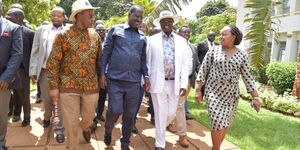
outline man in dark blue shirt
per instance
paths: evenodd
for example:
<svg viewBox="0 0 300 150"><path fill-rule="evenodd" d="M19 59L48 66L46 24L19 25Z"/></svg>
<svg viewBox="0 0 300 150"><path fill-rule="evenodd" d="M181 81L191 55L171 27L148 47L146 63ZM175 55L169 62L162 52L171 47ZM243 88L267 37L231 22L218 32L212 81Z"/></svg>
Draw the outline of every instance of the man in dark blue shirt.
<svg viewBox="0 0 300 150"><path fill-rule="evenodd" d="M130 138L140 95L141 78L143 75L145 83L144 86L146 91L148 91L150 87L150 83L148 77L148 70L146 64L146 37L138 28L142 22L144 14L144 11L142 7L135 5L130 8L127 22L112 27L108 33L104 44L103 51L100 62L100 84L101 88L105 88L107 85L108 93L108 109L106 115L105 130L104 141L106 145L110 145L112 132L114 125L118 119L119 115L123 114L122 123L122 127L121 150L129 150ZM108 73L105 75L106 68Z"/></svg>

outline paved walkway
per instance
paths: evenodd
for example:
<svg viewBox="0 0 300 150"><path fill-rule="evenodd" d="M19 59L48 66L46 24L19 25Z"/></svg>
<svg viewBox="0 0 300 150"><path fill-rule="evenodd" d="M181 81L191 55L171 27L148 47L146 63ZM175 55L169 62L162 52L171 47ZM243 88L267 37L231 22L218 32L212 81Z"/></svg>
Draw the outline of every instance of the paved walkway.
<svg viewBox="0 0 300 150"><path fill-rule="evenodd" d="M43 104L36 104L32 103L31 125L26 127L20 127L21 121L14 123L10 123L8 126L7 145L10 150L65 150L65 143L60 144L55 141L53 131L49 128L45 129L42 127L43 113ZM187 121L188 136L188 140L190 144L189 148L184 148L180 146L177 142L178 136L169 132L166 133L166 150L211 150L211 146L210 131L205 127L194 120ZM142 104L141 109L139 113L137 123L137 127L139 130L139 134L135 135L135 134L132 135L130 147L135 150L154 150L155 146L155 130L154 126L150 122L150 116L146 110L146 100ZM113 131L113 135L112 146L108 147L104 144L103 140L104 130L104 124L102 121L98 126L96 132L92 135L92 139L90 144L83 144L82 147L83 150L120 150L120 143L119 139L121 136L121 129L120 118L118 123ZM238 150L238 147L225 140L223 143L222 148L224 150ZM36 101L33 98L32 102Z"/></svg>

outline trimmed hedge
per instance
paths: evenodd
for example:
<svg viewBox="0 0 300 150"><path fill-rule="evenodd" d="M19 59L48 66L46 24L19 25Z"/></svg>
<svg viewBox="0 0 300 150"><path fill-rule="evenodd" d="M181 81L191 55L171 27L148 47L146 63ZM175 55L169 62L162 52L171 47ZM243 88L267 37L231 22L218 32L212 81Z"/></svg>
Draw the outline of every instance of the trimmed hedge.
<svg viewBox="0 0 300 150"><path fill-rule="evenodd" d="M292 90L295 78L296 72L296 62L273 62L267 66L266 73L267 77L269 80L269 82L274 88L278 94L282 94L285 92L289 92L289 94Z"/></svg>
<svg viewBox="0 0 300 150"><path fill-rule="evenodd" d="M268 80L269 80L266 74L266 71L267 67L258 68L254 67L249 68L251 69L251 73L257 82L264 84L268 84Z"/></svg>
<svg viewBox="0 0 300 150"><path fill-rule="evenodd" d="M300 103L297 102L297 98L293 96L287 95L287 94L279 96L278 95L272 88L265 85L259 84L261 83L256 83L256 85L260 98L262 104L262 108L263 107L272 111L274 111L293 116L298 117L300 117ZM245 86L243 82L240 82L240 97L245 100L250 101L252 100L251 94L247 93Z"/></svg>

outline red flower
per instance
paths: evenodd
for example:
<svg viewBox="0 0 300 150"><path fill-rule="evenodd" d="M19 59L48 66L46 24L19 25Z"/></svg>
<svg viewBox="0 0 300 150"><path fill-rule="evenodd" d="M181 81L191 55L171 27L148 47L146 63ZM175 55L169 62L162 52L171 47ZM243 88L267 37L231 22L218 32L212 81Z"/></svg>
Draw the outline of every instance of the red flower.
<svg viewBox="0 0 300 150"><path fill-rule="evenodd" d="M3 32L2 36L4 37L8 37L10 35L7 33Z"/></svg>

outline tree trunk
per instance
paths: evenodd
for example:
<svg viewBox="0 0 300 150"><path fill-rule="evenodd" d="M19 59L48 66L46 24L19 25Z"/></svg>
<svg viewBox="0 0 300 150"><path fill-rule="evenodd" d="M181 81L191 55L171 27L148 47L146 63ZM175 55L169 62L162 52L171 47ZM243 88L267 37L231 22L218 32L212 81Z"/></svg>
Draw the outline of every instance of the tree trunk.
<svg viewBox="0 0 300 150"><path fill-rule="evenodd" d="M300 43L298 46L298 55L297 64L297 68L296 75L293 88L292 95L297 97L298 98L298 102L300 102Z"/></svg>

